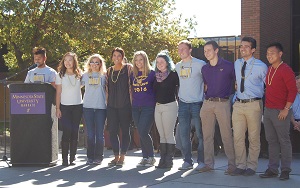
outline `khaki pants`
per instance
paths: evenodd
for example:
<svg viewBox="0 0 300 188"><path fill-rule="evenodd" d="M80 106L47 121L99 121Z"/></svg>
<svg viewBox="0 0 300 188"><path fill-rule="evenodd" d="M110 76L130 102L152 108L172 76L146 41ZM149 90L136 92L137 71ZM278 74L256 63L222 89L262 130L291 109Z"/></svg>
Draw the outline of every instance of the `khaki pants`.
<svg viewBox="0 0 300 188"><path fill-rule="evenodd" d="M261 128L262 110L262 100L258 100L251 102L245 103L235 102L233 106L232 122L233 128L234 142L236 162L237 168L244 169L250 168L255 171L257 169L259 153L260 153L260 132ZM248 129L249 150L248 159L247 157L245 143L245 134Z"/></svg>
<svg viewBox="0 0 300 188"><path fill-rule="evenodd" d="M173 102L165 104L162 104L156 105L155 110L155 120L157 129L159 133L160 139L160 143L164 143L175 144L175 139L174 132L177 115L178 109L178 105L176 101Z"/></svg>
<svg viewBox="0 0 300 188"><path fill-rule="evenodd" d="M228 159L228 169L235 169L235 156L233 143L233 139L231 127L231 119L230 100L223 102L218 102L205 100L201 109L200 114L201 119L202 123L203 141L204 149L204 162L208 167L214 168L214 137L216 120L218 121L221 135L224 146L225 153Z"/></svg>

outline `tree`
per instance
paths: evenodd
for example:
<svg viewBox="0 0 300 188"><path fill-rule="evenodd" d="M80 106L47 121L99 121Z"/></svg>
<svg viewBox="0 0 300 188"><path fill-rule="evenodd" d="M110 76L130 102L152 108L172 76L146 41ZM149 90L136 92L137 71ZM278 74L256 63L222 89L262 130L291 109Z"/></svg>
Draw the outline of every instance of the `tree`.
<svg viewBox="0 0 300 188"><path fill-rule="evenodd" d="M153 60L158 52L164 49L168 49L175 60L178 60L177 53L177 43L182 39L186 39L194 23L192 19L185 20L188 26L184 27L179 25L182 21L181 14L176 17L172 17L174 10L174 0L110 0L21 0L0 0L0 43L8 45L9 52L5 57L7 64L11 70L24 69L31 63L32 59L31 51L34 46L44 46L47 50L48 62L58 62L62 55L69 51L73 51L79 55L81 61L84 61L87 55L94 53L101 53L109 63L111 50L115 47L123 47L129 59L136 50L144 50L148 54L150 59Z"/></svg>

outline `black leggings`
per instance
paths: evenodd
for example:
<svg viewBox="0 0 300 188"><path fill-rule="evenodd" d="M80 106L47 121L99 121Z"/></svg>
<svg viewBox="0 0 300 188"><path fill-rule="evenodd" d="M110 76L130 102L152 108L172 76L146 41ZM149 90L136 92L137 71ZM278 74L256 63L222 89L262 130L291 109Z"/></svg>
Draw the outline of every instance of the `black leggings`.
<svg viewBox="0 0 300 188"><path fill-rule="evenodd" d="M83 106L82 104L76 105L62 105L61 103L60 107L62 116L60 119L60 122L62 126L63 135L62 136L62 140L63 142L78 141L78 135L79 127L82 115L83 110Z"/></svg>
<svg viewBox="0 0 300 188"><path fill-rule="evenodd" d="M110 139L113 151L115 155L119 155L120 153L120 148L121 148L121 154L126 154L127 151L131 140L130 133L130 126L132 119L131 110L131 106L127 106L122 108L115 108L107 106L107 118L108 128L110 135ZM122 132L122 136L121 147L120 147L119 133L120 127Z"/></svg>

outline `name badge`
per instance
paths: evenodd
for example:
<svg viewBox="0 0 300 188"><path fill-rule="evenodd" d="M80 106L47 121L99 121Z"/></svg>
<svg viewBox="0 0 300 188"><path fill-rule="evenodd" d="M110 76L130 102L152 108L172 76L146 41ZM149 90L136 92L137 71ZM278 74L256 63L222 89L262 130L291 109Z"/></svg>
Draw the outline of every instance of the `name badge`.
<svg viewBox="0 0 300 188"><path fill-rule="evenodd" d="M191 76L192 71L191 67L183 67L182 65L180 72L180 77L186 79L186 78L190 78Z"/></svg>
<svg viewBox="0 0 300 188"><path fill-rule="evenodd" d="M89 78L89 83L88 81L89 85L101 85L101 79L99 78Z"/></svg>
<svg viewBox="0 0 300 188"><path fill-rule="evenodd" d="M35 74L33 77L33 82L36 83L40 83L43 82L41 83L45 82L45 76L41 74Z"/></svg>

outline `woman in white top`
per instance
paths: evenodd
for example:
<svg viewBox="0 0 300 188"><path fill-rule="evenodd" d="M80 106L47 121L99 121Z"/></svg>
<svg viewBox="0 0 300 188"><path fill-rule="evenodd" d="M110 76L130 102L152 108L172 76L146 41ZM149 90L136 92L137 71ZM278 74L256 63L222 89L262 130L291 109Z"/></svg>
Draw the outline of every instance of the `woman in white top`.
<svg viewBox="0 0 300 188"><path fill-rule="evenodd" d="M63 132L61 145L62 149L63 166L74 165L76 164L74 162L77 149L78 135L79 125L81 120L82 114L82 106L81 83L81 71L78 64L78 59L76 54L71 52L67 52L63 57L58 67L58 73L56 76L56 108L56 115L59 119ZM70 148L70 163L68 163L68 154Z"/></svg>
<svg viewBox="0 0 300 188"><path fill-rule="evenodd" d="M87 130L87 165L93 164L100 165L103 159L104 137L104 126L106 118L106 107L105 82L106 78L105 75L106 71L106 67L105 62L101 55L95 54L88 58L85 64L85 72L82 77L82 83L85 87L85 91L83 99L83 115L85 123Z"/></svg>

